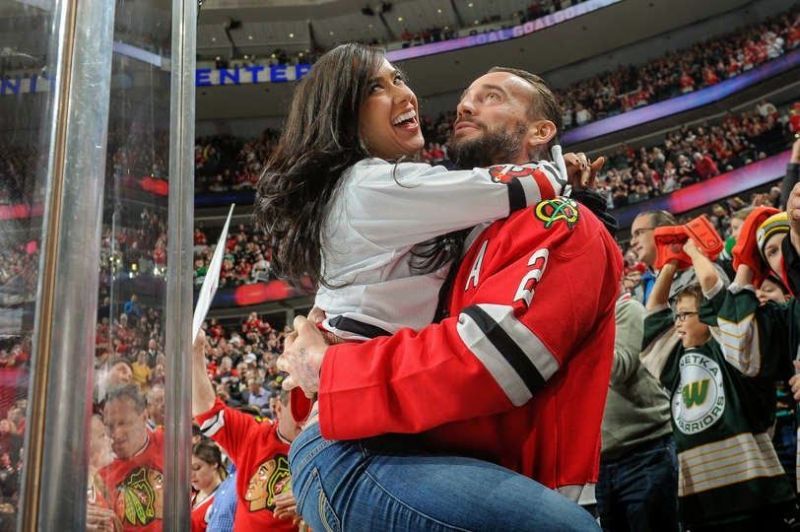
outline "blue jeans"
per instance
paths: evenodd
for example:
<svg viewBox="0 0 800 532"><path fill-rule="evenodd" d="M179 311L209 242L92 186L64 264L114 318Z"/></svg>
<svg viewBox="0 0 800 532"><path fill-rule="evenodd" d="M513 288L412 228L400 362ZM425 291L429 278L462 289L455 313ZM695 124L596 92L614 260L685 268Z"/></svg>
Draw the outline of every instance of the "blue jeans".
<svg viewBox="0 0 800 532"><path fill-rule="evenodd" d="M596 490L597 508L603 530L610 531L657 531L672 532L678 530L677 486L678 478L676 448L671 434L642 445L628 452L621 458L614 460L601 460L600 475Z"/></svg>
<svg viewBox="0 0 800 532"><path fill-rule="evenodd" d="M575 531L598 530L596 522L586 511L559 494L528 478L491 463L462 457L432 455L414 451L413 437L394 435L355 441L328 441L321 437L317 424L302 432L291 446L290 461L293 488L299 513L315 532L334 531L487 531L506 530L513 531L542 530Z"/></svg>

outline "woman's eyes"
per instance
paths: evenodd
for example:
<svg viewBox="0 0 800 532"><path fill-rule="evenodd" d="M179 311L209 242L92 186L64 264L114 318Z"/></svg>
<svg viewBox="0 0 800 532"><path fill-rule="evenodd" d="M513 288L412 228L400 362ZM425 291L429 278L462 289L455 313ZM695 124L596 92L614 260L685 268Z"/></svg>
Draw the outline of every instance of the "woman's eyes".
<svg viewBox="0 0 800 532"><path fill-rule="evenodd" d="M382 82L375 82L370 85L368 90L370 94L375 92L379 89L384 88ZM405 79L402 75L398 75L393 78L392 83L397 86L401 86L405 84Z"/></svg>

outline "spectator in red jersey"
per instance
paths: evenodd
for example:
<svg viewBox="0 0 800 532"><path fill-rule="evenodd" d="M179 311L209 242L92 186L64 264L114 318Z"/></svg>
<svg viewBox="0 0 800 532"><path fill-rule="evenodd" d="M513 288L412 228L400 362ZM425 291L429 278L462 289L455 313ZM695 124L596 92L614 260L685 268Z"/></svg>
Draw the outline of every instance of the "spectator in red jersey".
<svg viewBox="0 0 800 532"><path fill-rule="evenodd" d="M796 102L798 103L794 103L790 112L789 123L790 131L796 138L800 138L800 102Z"/></svg>
<svg viewBox="0 0 800 532"><path fill-rule="evenodd" d="M208 332L211 337L215 339L221 338L225 333L224 329L216 318L212 318L209 325Z"/></svg>
<svg viewBox="0 0 800 532"><path fill-rule="evenodd" d="M203 246L207 245L207 238L204 232L197 226L194 231L194 246Z"/></svg>
<svg viewBox="0 0 800 532"><path fill-rule="evenodd" d="M701 154L696 151L693 155L695 170L701 180L705 180L720 174L719 170L716 164L709 154Z"/></svg>
<svg viewBox="0 0 800 532"><path fill-rule="evenodd" d="M255 312L251 312L248 316L247 320L243 323L242 327L242 331L246 334L252 331L260 332L262 325L262 321L258 318L258 314Z"/></svg>
<svg viewBox="0 0 800 532"><path fill-rule="evenodd" d="M793 49L800 45L800 23L796 20L794 25L790 29L787 35L786 43L787 49Z"/></svg>
<svg viewBox="0 0 800 532"><path fill-rule="evenodd" d="M157 531L162 530L163 506L163 434L162 430L150 431L147 426L147 415L145 399L135 384L128 384L109 390L103 412L103 420L111 440L111 446L116 458L109 464L99 470L98 474L110 499L110 505L124 532Z"/></svg>
<svg viewBox="0 0 800 532"><path fill-rule="evenodd" d="M289 393L283 393L280 400L275 403L277 422L261 421L227 406L216 395L207 374L205 357L207 346L205 335L201 332L194 344L192 378L192 412L204 436L212 438L225 450L238 470L236 488L238 499L234 527L236 531L275 530L297 530L291 514L287 514L285 519L278 519L275 514L278 494L289 493L291 483L288 459L289 445L301 429L289 407Z"/></svg>

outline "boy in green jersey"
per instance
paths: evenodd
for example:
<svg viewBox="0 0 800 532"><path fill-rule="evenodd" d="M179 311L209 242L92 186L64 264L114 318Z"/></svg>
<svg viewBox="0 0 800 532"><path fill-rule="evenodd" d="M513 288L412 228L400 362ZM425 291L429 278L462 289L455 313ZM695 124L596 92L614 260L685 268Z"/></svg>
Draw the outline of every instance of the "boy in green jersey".
<svg viewBox="0 0 800 532"><path fill-rule="evenodd" d="M678 493L681 519L688 530L751 530L756 526L771 530L789 529L786 521L794 515L794 491L777 457L768 432L774 420L775 403L774 380L786 366L786 311L768 310L756 312L758 301L754 292L736 281L726 291L712 262L689 240L683 249L691 258L699 283L679 292L674 310L667 305L670 286L677 268L677 262L667 263L660 273L648 302L642 356L647 359L647 366L668 390L671 398L672 419L679 464L679 484ZM783 319L773 319L772 314L782 312ZM674 325L677 335L671 334Z"/></svg>

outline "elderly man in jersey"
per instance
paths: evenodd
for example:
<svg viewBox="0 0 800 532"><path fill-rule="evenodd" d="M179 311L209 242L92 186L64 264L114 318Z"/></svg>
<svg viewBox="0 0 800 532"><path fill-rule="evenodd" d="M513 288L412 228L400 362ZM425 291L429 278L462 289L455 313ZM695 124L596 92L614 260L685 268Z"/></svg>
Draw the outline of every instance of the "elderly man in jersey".
<svg viewBox="0 0 800 532"><path fill-rule="evenodd" d="M614 317L622 259L612 236L588 209L569 198L557 198L472 230L464 244L465 254L448 287L445 318L417 332L409 329L361 343L341 343L328 347L313 323L301 317L294 322L298 337L289 341L278 365L290 373L287 384L318 395L318 410L293 445L290 458L298 507L311 528L476 530L587 529L597 525L564 506L555 491L574 501L597 479L601 423L614 347ZM450 152L460 167L488 166L502 160L520 164L545 152L559 129L560 111L550 90L539 77L514 69L494 69L471 84L460 99ZM528 143L529 124L545 129L541 146Z"/></svg>

